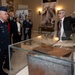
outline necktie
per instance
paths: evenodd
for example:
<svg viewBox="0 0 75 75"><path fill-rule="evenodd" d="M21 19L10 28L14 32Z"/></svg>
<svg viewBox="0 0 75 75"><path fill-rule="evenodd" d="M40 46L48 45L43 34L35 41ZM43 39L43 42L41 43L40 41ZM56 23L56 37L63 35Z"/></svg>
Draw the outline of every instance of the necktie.
<svg viewBox="0 0 75 75"><path fill-rule="evenodd" d="M61 36L61 32L62 24L62 20L60 20L59 25L59 38Z"/></svg>
<svg viewBox="0 0 75 75"><path fill-rule="evenodd" d="M60 25L59 23L60 29L61 31L62 21L63 20L60 20Z"/></svg>

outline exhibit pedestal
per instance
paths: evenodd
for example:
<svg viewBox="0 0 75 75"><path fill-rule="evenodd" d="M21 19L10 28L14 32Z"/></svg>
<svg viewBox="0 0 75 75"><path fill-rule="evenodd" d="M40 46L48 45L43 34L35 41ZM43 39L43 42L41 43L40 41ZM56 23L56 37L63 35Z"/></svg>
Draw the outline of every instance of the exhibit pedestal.
<svg viewBox="0 0 75 75"><path fill-rule="evenodd" d="M53 38L50 38L49 33L46 37L46 35L41 35L28 40L13 44L9 46L9 57L10 69L13 68L13 72L11 69L10 71L10 75L16 75L17 73L19 74L21 70L27 66L28 64L28 71L29 75L74 75L75 73L75 61L74 63L75 56L74 58L75 50L74 52L75 48L75 42L72 40L68 40L60 42L58 40L58 42L53 40ZM11 54L10 53L12 49L14 52L12 56L12 58L10 58Z"/></svg>
<svg viewBox="0 0 75 75"><path fill-rule="evenodd" d="M72 63L64 60L63 60L62 59L60 60L58 58L55 58L55 57L49 57L50 56L36 55L32 53L28 54L28 66L29 66L29 75L73 75L73 70L74 70L73 64ZM68 57L65 57L65 58L68 58ZM70 56L69 56L70 57Z"/></svg>

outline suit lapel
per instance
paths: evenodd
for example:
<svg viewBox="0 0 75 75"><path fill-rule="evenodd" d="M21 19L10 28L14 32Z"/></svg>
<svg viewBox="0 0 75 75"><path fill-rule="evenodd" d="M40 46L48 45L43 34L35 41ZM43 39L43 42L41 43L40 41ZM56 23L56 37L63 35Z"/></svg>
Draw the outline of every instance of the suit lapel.
<svg viewBox="0 0 75 75"><path fill-rule="evenodd" d="M66 22L66 18L64 18L63 23L63 27L65 33L65 28Z"/></svg>

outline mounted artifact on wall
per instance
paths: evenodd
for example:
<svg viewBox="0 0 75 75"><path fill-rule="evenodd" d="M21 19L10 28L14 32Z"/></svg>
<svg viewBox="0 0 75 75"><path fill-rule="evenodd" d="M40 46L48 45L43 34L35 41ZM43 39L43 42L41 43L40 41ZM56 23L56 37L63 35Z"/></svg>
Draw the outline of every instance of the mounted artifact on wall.
<svg viewBox="0 0 75 75"><path fill-rule="evenodd" d="M56 5L56 1L58 0L43 0L42 11L42 25L45 26L49 26L55 23L56 11L55 9Z"/></svg>
<svg viewBox="0 0 75 75"><path fill-rule="evenodd" d="M43 31L47 31L50 32L48 31L53 32L54 30L56 18L56 8L55 10L56 6L57 0L43 0L42 7L41 20L41 27L40 25L39 29L41 32Z"/></svg>
<svg viewBox="0 0 75 75"><path fill-rule="evenodd" d="M14 11L14 5L13 0L6 0L7 6L9 11Z"/></svg>

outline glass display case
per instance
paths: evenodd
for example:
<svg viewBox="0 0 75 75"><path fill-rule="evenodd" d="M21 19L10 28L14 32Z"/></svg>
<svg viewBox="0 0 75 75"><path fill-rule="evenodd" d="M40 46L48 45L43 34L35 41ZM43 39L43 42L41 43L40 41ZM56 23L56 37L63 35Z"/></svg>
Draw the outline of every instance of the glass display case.
<svg viewBox="0 0 75 75"><path fill-rule="evenodd" d="M75 47L75 41L71 40L67 40L63 41L62 42L58 40L59 39L54 37L53 39L50 35L51 34L44 34L46 35L41 35L25 41L21 41L21 42L10 45L9 46L9 54L10 70L10 75L71 75L75 75L75 51L74 53ZM26 70L25 69L27 68L27 74L25 72ZM21 73L23 71L23 70L25 71L21 74L18 73ZM13 71L12 69L13 67Z"/></svg>

